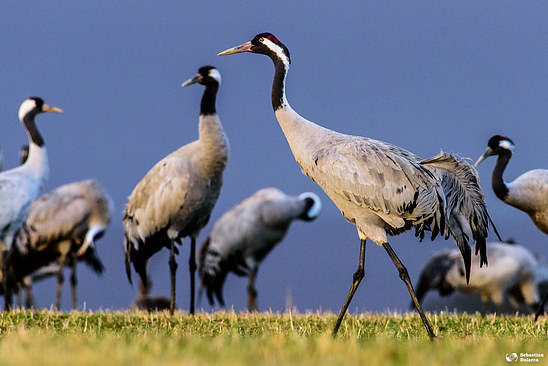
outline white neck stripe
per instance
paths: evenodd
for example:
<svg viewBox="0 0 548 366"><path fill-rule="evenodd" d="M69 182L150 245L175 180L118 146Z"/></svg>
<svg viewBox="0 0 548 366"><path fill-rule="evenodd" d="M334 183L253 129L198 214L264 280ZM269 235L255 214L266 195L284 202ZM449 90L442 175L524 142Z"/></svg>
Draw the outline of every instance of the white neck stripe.
<svg viewBox="0 0 548 366"><path fill-rule="evenodd" d="M289 61L287 56L282 48L278 45L273 42L269 39L268 38L264 38L263 44L264 44L276 54L283 62L287 71L289 68Z"/></svg>

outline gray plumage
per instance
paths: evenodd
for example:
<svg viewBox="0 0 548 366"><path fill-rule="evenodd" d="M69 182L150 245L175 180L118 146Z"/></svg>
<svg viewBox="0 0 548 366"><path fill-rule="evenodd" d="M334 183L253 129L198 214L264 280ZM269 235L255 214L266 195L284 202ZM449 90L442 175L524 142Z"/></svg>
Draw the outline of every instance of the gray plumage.
<svg viewBox="0 0 548 366"><path fill-rule="evenodd" d="M346 219L356 225L361 242L360 257L358 268L353 278L353 284L339 315L333 333L336 334L350 302L364 274L365 243L368 238L383 246L395 264L412 297L416 301L415 295L406 269L388 243L387 235L397 235L414 227L418 236L423 237L426 230L432 230L432 239L440 232L455 239L469 270L471 252L467 240L474 240L481 255L481 264L486 263L485 241L488 229L488 216L481 192L476 170L464 160L442 153L433 158L426 160L394 145L363 137L342 134L325 128L303 118L290 107L285 94L285 82L290 63L289 50L271 33L261 33L250 41L222 52L218 55L249 52L267 55L274 61L275 72L271 96L273 109L294 156L304 173L320 186L333 201ZM430 337L434 335L420 307L419 312Z"/></svg>
<svg viewBox="0 0 548 366"><path fill-rule="evenodd" d="M227 273L232 272L238 275L250 277L248 289L248 311L257 311L257 292L254 285L259 265L265 257L285 236L292 222L299 219L307 221L314 220L319 214L321 207L321 202L318 196L308 191L298 196L290 196L275 188L264 188L247 198L223 215L215 224L210 235L200 249L198 262L201 285L205 288L210 304L213 305L213 293L217 298L220 304L224 306L222 289Z"/></svg>
<svg viewBox="0 0 548 366"><path fill-rule="evenodd" d="M486 243L489 254L489 266L480 269L477 265L481 259L477 256L473 256L472 276L468 285L466 282L462 258L457 250L445 251L432 256L426 263L421 271L417 285L417 297L421 302L427 292L437 290L441 296L447 296L456 291L466 294L479 294L484 304L491 301L500 309L507 298L517 310L519 302L525 302L532 311L536 310L539 302L538 288L543 283L548 282L548 267L541 262L529 251L523 246L501 242Z"/></svg>
<svg viewBox="0 0 548 366"><path fill-rule="evenodd" d="M222 183L222 175L228 159L228 141L215 109L215 96L220 83L220 74L214 67L202 67L196 77L184 83L183 86L198 83L205 86L199 118L199 139L180 148L157 163L137 185L129 197L124 216L125 244L126 273L131 284L131 262L143 283L148 283L147 264L150 257L164 247L170 249L171 292L172 314L175 302L175 273L176 265L174 257L176 250L175 243L179 243L185 237L191 237L191 252L189 266L191 273L191 301L190 312L194 313L194 297L195 241L203 227L207 224L212 210L219 196Z"/></svg>
<svg viewBox="0 0 548 366"><path fill-rule="evenodd" d="M84 256L90 247L94 247L94 242L103 235L110 223L113 210L113 204L112 200L106 191L96 180L91 179L63 185L37 199L31 206L26 220L16 238L10 254L10 262L14 269L15 275L18 281L40 269L55 262L58 264L58 278L56 307L60 307L61 292L64 266L68 264L72 269L72 282L73 308L77 308L76 289L76 264L78 257ZM98 270L102 266L93 256L89 258L90 264Z"/></svg>

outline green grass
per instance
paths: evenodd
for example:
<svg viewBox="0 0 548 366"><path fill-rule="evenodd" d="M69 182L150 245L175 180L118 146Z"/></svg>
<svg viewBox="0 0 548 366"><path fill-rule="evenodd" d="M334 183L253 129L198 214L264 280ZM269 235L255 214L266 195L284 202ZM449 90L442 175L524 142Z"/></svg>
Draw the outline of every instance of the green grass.
<svg viewBox="0 0 548 366"><path fill-rule="evenodd" d="M31 312L21 311L10 313L0 313L0 365L206 365L210 364L227 365L391 365L451 365L455 364L492 365L506 364L505 355L512 352L543 353L547 357L537 364L548 364L548 324L544 318L535 323L531 317L440 314L428 315L438 339L433 342L429 340L417 314L392 315L354 315L346 317L335 340L330 335L336 316L332 314L278 314L274 313L244 314L228 313L198 314L195 318L179 312L173 318L164 313L153 314L116 312L98 313L60 313L48 311Z"/></svg>

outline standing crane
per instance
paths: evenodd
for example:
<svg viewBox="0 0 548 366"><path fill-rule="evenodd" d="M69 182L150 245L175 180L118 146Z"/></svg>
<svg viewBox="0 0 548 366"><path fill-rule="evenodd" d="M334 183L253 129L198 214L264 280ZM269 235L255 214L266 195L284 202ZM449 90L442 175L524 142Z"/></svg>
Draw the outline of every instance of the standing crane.
<svg viewBox="0 0 548 366"><path fill-rule="evenodd" d="M195 242L201 230L209 220L211 212L219 196L222 183L222 175L227 163L229 147L228 141L215 109L216 95L222 78L218 70L210 65L200 68L197 75L181 85L186 86L198 83L205 86L200 108L199 125L199 139L180 148L157 163L137 185L129 197L123 220L125 232L125 260L127 277L131 284L131 262L144 284L148 284L147 265L151 256L165 247L170 251L169 262L171 281L170 313L173 314L175 306L175 273L177 266L174 255L178 251L175 244L180 242L185 237L189 236L191 241L189 265L190 277L190 313L194 314L195 276L196 267Z"/></svg>
<svg viewBox="0 0 548 366"><path fill-rule="evenodd" d="M56 308L60 309L62 287L64 280L64 267L68 263L72 269L71 282L73 310L77 308L76 285L77 285L76 264L78 258L83 257L90 247L94 247L94 242L102 236L110 223L111 217L114 207L112 200L104 188L94 178L64 185L42 196L33 203L29 211L27 218L15 239L14 244L10 252L10 264L13 268L16 280L21 283L25 277L45 266L58 262L57 279ZM103 264L94 263L96 269Z"/></svg>
<svg viewBox="0 0 548 366"><path fill-rule="evenodd" d="M514 143L510 138L499 135L495 135L489 139L487 148L483 155L479 157L475 164L476 166L488 157L494 155L498 156L492 176L492 188L498 198L505 203L514 207L528 214L533 222L543 233L548 234L548 169L535 169L524 173L511 182L507 184L503 178L504 171L512 156L513 151L515 147ZM544 312L544 306L548 298L548 291L544 296L536 314L536 318Z"/></svg>
<svg viewBox="0 0 548 366"><path fill-rule="evenodd" d="M484 306L491 300L500 312L505 300L508 299L517 311L519 302L525 302L532 311L536 311L539 304L538 286L548 281L548 267L539 261L531 252L521 245L498 242L491 242L486 244L489 254L489 266L482 268L472 267L472 273L469 285L465 281L463 261L458 250L444 251L433 256L427 261L422 270L417 283L417 297L420 303L429 290L437 290L441 296L448 296L456 290L465 294L480 294ZM479 264L479 256L473 256L473 264Z"/></svg>
<svg viewBox="0 0 548 366"><path fill-rule="evenodd" d="M321 208L321 202L318 196L311 192L306 192L296 196L290 196L275 188L264 188L255 193L224 214L215 224L210 235L200 249L199 258L199 270L202 288L205 287L210 304L214 305L213 293L221 305L225 306L222 290L228 272L233 272L240 276L249 276L249 283L247 289L249 311L257 311L257 291L255 287L255 282L259 265L270 251L285 237L291 223L297 219L308 221L312 221L319 215Z"/></svg>
<svg viewBox="0 0 548 366"><path fill-rule="evenodd" d="M60 108L50 106L38 97L32 97L24 100L19 109L18 116L26 131L29 138L29 153L28 160L22 165L0 173L0 203L2 208L0 212L0 241L4 247L0 249L2 253L4 292L6 310L11 309L11 287L14 285L9 283L13 277L8 273L11 269L8 264L9 258L7 253L12 246L15 234L23 223L32 203L38 196L48 176L48 162L45 142L35 124L35 117L39 114L47 112L63 113Z"/></svg>
<svg viewBox="0 0 548 366"><path fill-rule="evenodd" d="M416 306L429 336L434 339L434 333L416 298L407 270L388 243L387 235L397 235L415 227L416 234L422 239L426 231L431 230L433 239L438 233L453 236L464 258L467 280L470 272L471 254L468 239L474 240L481 257L481 264L487 264L485 245L488 228L488 215L483 199L476 170L465 161L443 152L433 158L425 160L399 147L383 142L363 137L342 134L325 128L305 119L292 109L287 100L285 90L285 82L290 63L289 49L270 33L261 33L248 42L219 53L219 56L245 52L264 54L272 59L275 69L271 98L274 111L295 158L304 173L320 186L336 205L347 220L356 225L361 243L358 268L354 274L352 284L333 330L335 336L353 296L364 275L366 239L382 245L394 263Z"/></svg>

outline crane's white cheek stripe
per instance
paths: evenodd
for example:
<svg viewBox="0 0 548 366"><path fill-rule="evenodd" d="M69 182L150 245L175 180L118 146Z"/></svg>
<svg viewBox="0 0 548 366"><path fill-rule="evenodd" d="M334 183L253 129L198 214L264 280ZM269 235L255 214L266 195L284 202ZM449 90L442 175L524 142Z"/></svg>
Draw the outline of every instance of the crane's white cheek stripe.
<svg viewBox="0 0 548 366"><path fill-rule="evenodd" d="M263 44L264 44L270 49L274 52L275 52L277 56L281 59L286 67L286 71L288 69L289 65L289 61L286 54L284 52L282 48L270 40L266 38L265 37Z"/></svg>
<svg viewBox="0 0 548 366"><path fill-rule="evenodd" d="M23 120L23 117L34 108L36 107L36 103L34 100L30 99L26 99L21 105L18 114L18 116L20 120Z"/></svg>
<svg viewBox="0 0 548 366"><path fill-rule="evenodd" d="M514 150L514 145L510 143L510 142L506 140L502 140L499 144L499 146L505 149L512 151Z"/></svg>
<svg viewBox="0 0 548 366"><path fill-rule="evenodd" d="M209 72L209 76L216 80L220 85L221 82L221 76L220 72L216 69L211 69Z"/></svg>

